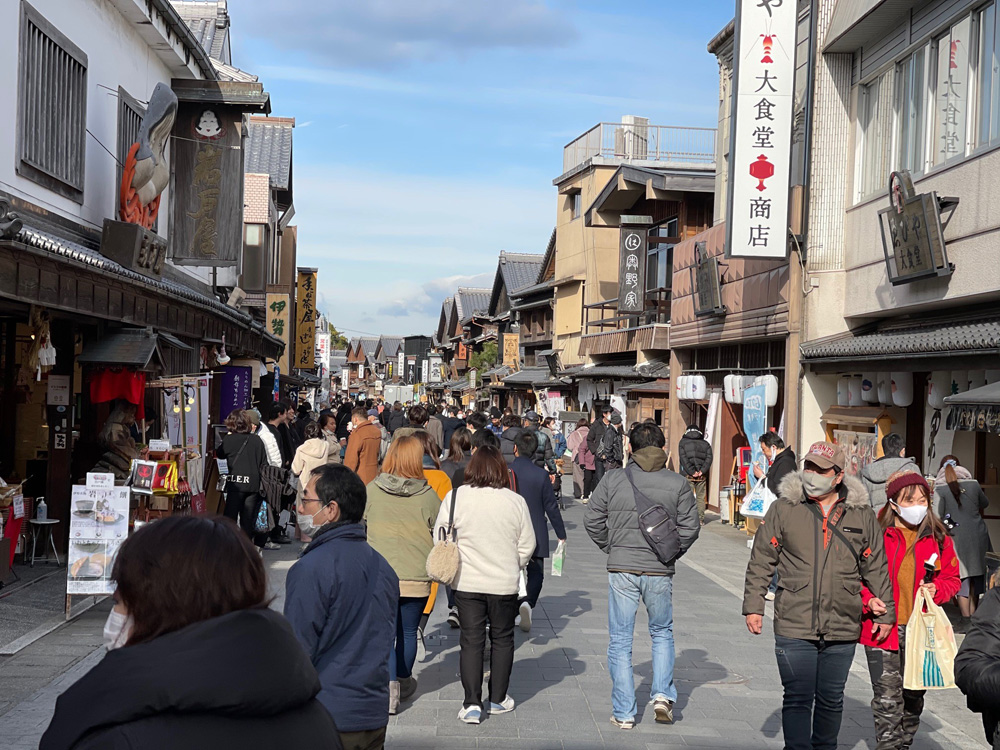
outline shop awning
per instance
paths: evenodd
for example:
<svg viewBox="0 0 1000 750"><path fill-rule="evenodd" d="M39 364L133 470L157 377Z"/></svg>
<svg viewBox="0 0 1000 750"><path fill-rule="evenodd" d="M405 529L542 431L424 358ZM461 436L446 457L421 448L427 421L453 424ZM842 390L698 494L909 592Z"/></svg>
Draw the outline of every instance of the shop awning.
<svg viewBox="0 0 1000 750"><path fill-rule="evenodd" d="M122 329L108 334L87 346L77 360L81 364L125 366L143 370L163 368L164 357L161 347L166 345L185 351L191 351L192 347L172 335L160 332L156 333L149 329Z"/></svg>
<svg viewBox="0 0 1000 750"><path fill-rule="evenodd" d="M955 406L968 405L973 406L996 405L1000 406L1000 382L998 382L967 391L957 394L945 397L944 401L947 406Z"/></svg>
<svg viewBox="0 0 1000 750"><path fill-rule="evenodd" d="M503 378L503 383L508 386L523 386L546 385L558 386L565 385L564 381L552 379L548 367L534 367L532 368L525 368L515 373L513 373Z"/></svg>

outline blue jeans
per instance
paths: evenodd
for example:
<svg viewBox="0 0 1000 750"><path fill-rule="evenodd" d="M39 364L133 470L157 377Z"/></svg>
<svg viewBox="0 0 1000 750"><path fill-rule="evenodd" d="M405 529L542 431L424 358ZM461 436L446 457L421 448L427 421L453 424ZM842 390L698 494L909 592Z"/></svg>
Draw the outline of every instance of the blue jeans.
<svg viewBox="0 0 1000 750"><path fill-rule="evenodd" d="M843 711L844 691L857 644L853 641L849 642L795 639L775 635L775 651L784 692L782 715L782 722L785 750L836 750Z"/></svg>
<svg viewBox="0 0 1000 750"><path fill-rule="evenodd" d="M428 597L400 597L398 606L396 622L396 636L394 650L389 659L390 681L394 681L411 676L416 657L417 645L417 629Z"/></svg>
<svg viewBox="0 0 1000 750"><path fill-rule="evenodd" d="M652 647L653 676L651 699L664 699L676 703L677 695L673 677L675 658L673 630L672 595L672 576L653 576L622 573L609 573L609 632L608 665L612 680L612 703L614 716L620 720L633 719L637 712L632 660L632 649L635 619L641 597L647 611Z"/></svg>

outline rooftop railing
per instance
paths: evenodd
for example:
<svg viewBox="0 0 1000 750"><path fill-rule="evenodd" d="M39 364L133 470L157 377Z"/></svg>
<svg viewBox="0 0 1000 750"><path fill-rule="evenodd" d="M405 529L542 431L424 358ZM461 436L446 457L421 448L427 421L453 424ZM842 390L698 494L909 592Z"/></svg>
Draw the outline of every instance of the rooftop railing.
<svg viewBox="0 0 1000 750"><path fill-rule="evenodd" d="M626 161L653 161L703 165L715 164L716 153L715 149L716 129L649 125L638 123L623 123L601 122L564 147L563 172L567 172L591 158L596 157Z"/></svg>

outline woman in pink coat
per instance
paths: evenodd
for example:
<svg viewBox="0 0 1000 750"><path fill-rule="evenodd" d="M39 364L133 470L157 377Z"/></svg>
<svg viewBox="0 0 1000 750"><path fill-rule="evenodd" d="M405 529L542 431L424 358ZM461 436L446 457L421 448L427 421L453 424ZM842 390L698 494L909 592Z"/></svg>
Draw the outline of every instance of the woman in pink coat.
<svg viewBox="0 0 1000 750"><path fill-rule="evenodd" d="M573 453L573 471L574 497L587 504L592 489L595 464L595 455L590 451L587 441L589 430L589 423L587 419L582 418L578 421L576 429L567 437L567 448Z"/></svg>

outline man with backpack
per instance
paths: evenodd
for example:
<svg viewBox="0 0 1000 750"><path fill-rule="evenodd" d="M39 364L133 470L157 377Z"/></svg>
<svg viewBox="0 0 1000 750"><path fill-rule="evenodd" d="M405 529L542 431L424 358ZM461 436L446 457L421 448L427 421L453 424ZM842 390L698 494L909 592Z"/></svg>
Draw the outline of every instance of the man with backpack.
<svg viewBox="0 0 1000 750"><path fill-rule="evenodd" d="M651 698L657 723L672 723L677 691L673 680L674 652L672 601L672 585L675 561L693 545L700 532L695 496L682 476L666 469L665 438L657 424L640 423L629 434L633 453L625 469L611 469L593 492L585 517L585 528L596 544L608 554L609 592L609 627L608 670L612 679L612 724L622 729L634 729L637 710L631 654L635 619L640 599L646 607L652 641L653 673Z"/></svg>

